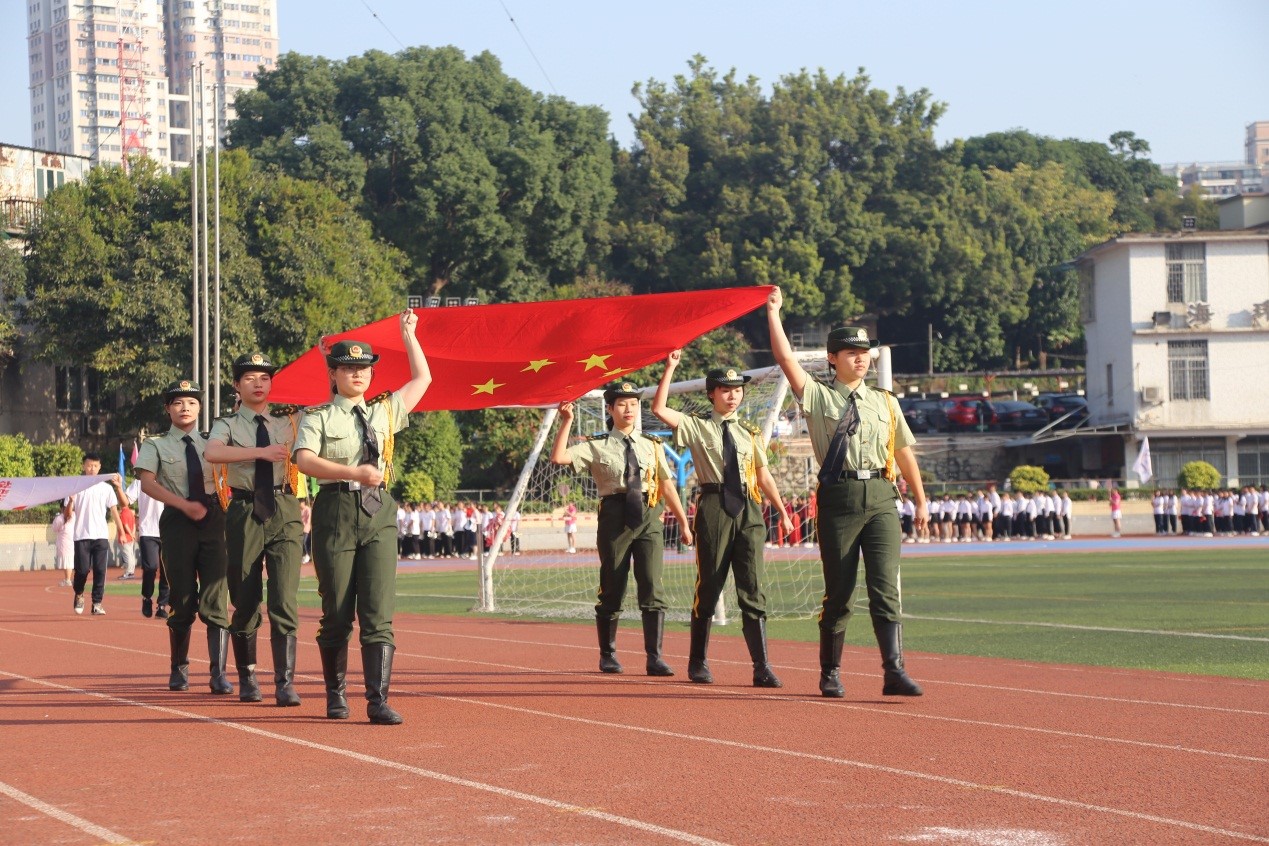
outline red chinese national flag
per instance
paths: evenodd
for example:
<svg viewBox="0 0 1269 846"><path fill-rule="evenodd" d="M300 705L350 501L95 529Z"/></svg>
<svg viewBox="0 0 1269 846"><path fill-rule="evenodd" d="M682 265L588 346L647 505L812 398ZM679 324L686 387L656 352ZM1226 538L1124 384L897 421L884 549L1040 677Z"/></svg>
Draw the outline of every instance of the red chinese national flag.
<svg viewBox="0 0 1269 846"><path fill-rule="evenodd" d="M680 293L492 305L418 309L417 335L430 365L433 382L415 411L466 410L499 406L539 406L572 399L656 361L694 339L763 305L773 287L757 286ZM343 339L367 342L380 357L368 396L401 387L410 377L400 334L398 315L324 338L326 346ZM270 402L312 405L329 401L329 381L324 353L315 347L275 374Z"/></svg>

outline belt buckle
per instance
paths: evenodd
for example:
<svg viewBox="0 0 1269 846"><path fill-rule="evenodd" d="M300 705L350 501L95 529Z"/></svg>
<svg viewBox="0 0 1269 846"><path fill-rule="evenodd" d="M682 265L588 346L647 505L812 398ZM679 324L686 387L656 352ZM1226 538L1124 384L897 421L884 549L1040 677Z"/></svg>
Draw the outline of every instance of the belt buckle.
<svg viewBox="0 0 1269 846"><path fill-rule="evenodd" d="M350 481L345 483L348 491L358 491L362 489L362 485L360 482Z"/></svg>
<svg viewBox="0 0 1269 846"><path fill-rule="evenodd" d="M859 470L855 472L856 478L862 480L866 480L870 479L874 476L874 472L870 470Z"/></svg>

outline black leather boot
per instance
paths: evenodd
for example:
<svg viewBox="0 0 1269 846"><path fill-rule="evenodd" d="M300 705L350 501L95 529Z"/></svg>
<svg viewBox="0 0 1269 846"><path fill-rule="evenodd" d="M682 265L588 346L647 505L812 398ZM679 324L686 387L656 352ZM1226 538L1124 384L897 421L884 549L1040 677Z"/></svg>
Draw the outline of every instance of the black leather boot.
<svg viewBox="0 0 1269 846"><path fill-rule="evenodd" d="M844 698L844 691L839 674L840 664L844 641L844 632L827 632L820 630L820 661L821 671L819 683L819 688L822 696L833 698Z"/></svg>
<svg viewBox="0 0 1269 846"><path fill-rule="evenodd" d="M647 657L646 672L648 676L668 677L674 675L674 671L661 657L664 623L664 612L658 610L642 612L642 617L645 651Z"/></svg>
<svg viewBox="0 0 1269 846"><path fill-rule="evenodd" d="M753 665L753 686L764 688L781 688L782 684L773 672L768 661L765 619L752 619L748 617L742 617L742 630Z"/></svg>
<svg viewBox="0 0 1269 846"><path fill-rule="evenodd" d="M882 658L882 664L884 672L883 695L904 696L922 696L923 689L905 673L902 651L902 633L901 624L895 621L872 619L874 630Z"/></svg>
<svg viewBox="0 0 1269 846"><path fill-rule="evenodd" d="M169 681L169 690L176 691L185 691L189 689L188 676L189 669L188 654L191 637L191 628L178 629L169 626L170 660L171 670Z"/></svg>
<svg viewBox="0 0 1269 846"><path fill-rule="evenodd" d="M257 661L257 631L249 634L235 633L231 635L231 639L235 663L239 679L239 697L241 702L262 702L262 695L255 676L255 668Z"/></svg>
<svg viewBox="0 0 1269 846"><path fill-rule="evenodd" d="M393 658L395 647L389 644L374 644L361 647L365 680L367 704L367 714L371 723L381 725L397 725L403 722L402 716L388 705L388 699Z"/></svg>
<svg viewBox="0 0 1269 846"><path fill-rule="evenodd" d="M604 673L619 674L623 672L623 668L616 658L616 636L620 620L601 617L596 617L596 623L600 653L599 670Z"/></svg>
<svg viewBox="0 0 1269 846"><path fill-rule="evenodd" d="M346 688L345 684L348 649L346 644L336 647L330 647L319 644L319 648L326 691L326 710L328 719L349 719L349 710L345 694Z"/></svg>
<svg viewBox="0 0 1269 846"><path fill-rule="evenodd" d="M227 695L234 693L234 688L225 675L225 671L229 646L229 634L227 630L218 626L207 626L207 639L210 668L210 679L209 686L212 694L219 695Z"/></svg>
<svg viewBox="0 0 1269 846"><path fill-rule="evenodd" d="M688 675L691 682L703 684L713 684L713 678L707 663L707 654L712 618L708 617L698 618L693 617L690 622L690 644L688 670Z"/></svg>
<svg viewBox="0 0 1269 846"><path fill-rule="evenodd" d="M277 705L291 707L301 705L301 700L293 686L297 640L295 635L271 635L271 648L274 667L275 697Z"/></svg>

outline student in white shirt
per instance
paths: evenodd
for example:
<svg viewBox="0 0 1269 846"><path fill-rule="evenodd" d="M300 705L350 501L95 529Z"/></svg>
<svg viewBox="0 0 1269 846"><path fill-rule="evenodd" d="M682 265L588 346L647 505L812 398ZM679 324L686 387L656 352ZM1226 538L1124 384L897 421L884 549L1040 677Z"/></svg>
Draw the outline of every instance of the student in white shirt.
<svg viewBox="0 0 1269 846"><path fill-rule="evenodd" d="M105 615L103 603L109 554L107 513L118 526L118 509L128 503L118 474L111 474L108 482L99 482L67 499L63 507L64 520L74 519L74 548L75 570L73 583L74 595L73 611L82 615L85 605L83 594L90 570L93 576L92 595L92 615ZM101 472L101 457L89 452L83 459L82 468L84 475L95 476Z"/></svg>

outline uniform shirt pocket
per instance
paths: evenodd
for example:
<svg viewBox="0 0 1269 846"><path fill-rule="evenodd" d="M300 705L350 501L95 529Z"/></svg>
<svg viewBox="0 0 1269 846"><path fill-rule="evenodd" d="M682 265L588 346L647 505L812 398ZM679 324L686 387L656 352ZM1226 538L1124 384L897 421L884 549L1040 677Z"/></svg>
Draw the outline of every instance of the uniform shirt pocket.
<svg viewBox="0 0 1269 846"><path fill-rule="evenodd" d="M354 458L360 445L360 439L349 434L335 434L327 433L325 437L324 452L323 457L334 460L343 461Z"/></svg>

